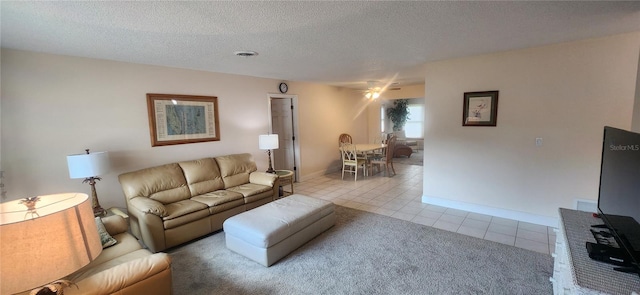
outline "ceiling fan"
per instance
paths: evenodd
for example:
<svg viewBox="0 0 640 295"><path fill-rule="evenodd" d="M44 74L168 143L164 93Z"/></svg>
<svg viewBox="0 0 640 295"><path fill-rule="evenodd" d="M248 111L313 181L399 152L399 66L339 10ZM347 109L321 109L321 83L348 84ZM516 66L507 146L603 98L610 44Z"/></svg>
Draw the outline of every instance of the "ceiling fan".
<svg viewBox="0 0 640 295"><path fill-rule="evenodd" d="M379 86L379 82L377 81L367 81L367 89L364 94L367 99L371 99L374 100L380 97L381 94L386 91L393 90L399 90L402 88L398 87L398 82L391 82L387 84L382 87Z"/></svg>

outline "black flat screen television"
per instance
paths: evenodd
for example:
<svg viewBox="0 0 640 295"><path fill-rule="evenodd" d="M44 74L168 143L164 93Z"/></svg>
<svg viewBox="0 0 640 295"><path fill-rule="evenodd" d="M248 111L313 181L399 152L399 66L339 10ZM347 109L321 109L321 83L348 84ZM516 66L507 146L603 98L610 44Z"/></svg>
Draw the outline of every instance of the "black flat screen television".
<svg viewBox="0 0 640 295"><path fill-rule="evenodd" d="M629 256L631 267L617 270L636 272L640 272L640 134L606 126L604 130L598 203L598 210L602 219L613 235L618 244Z"/></svg>

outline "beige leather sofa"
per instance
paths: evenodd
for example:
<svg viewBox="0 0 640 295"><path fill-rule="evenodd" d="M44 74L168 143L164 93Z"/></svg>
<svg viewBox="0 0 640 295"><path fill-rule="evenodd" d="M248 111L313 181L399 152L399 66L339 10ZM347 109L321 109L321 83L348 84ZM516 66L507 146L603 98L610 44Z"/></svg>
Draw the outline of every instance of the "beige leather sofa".
<svg viewBox="0 0 640 295"><path fill-rule="evenodd" d="M108 233L117 240L116 244L104 249L96 259L84 267L65 278L76 284L63 289L65 295L86 294L100 295L105 294L133 295L144 294L172 294L171 258L165 253L152 254L149 250L143 249L137 239L129 233L127 222L120 216L115 215L102 218L103 223Z"/></svg>
<svg viewBox="0 0 640 295"><path fill-rule="evenodd" d="M251 154L244 153L168 164L121 174L118 178L123 189L130 218L132 233L141 240L154 253L186 242L221 229L224 220L232 216L270 202L278 197L278 176L258 171Z"/></svg>

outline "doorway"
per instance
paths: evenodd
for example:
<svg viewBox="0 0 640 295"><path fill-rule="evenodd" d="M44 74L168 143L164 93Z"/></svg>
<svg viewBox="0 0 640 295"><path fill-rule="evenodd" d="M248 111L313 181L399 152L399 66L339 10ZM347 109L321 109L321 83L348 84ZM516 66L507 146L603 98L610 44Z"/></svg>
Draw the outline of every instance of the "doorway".
<svg viewBox="0 0 640 295"><path fill-rule="evenodd" d="M273 165L275 170L290 170L294 172L294 181L299 180L299 174L298 167L300 159L299 154L297 114L297 95L269 94L270 129L272 134L278 134L279 144L279 148L272 151L273 155Z"/></svg>

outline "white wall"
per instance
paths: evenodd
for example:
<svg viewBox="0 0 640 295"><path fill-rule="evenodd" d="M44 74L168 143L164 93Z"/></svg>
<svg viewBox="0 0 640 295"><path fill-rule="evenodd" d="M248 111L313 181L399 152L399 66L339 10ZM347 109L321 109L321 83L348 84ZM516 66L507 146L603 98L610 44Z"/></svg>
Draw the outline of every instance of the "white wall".
<svg viewBox="0 0 640 295"><path fill-rule="evenodd" d="M102 207L124 206L123 195L117 177L120 173L172 162L235 153L252 153L261 171L267 169L267 155L258 148L258 135L268 131L268 93L277 92L278 80L109 61L2 49L1 79L2 87L1 139L2 167L6 172L5 182L9 200L35 195L74 191L89 193L89 186L80 179L69 179L66 162L66 155L83 152L86 147L96 151L109 151L113 168L96 186ZM353 93L339 88L291 81L289 94L298 95L301 160L299 167L301 179L326 172L337 158L337 136L346 131L366 139L367 116L355 112L361 101ZM221 141L158 147L151 147L145 93L193 94L218 97L220 131Z"/></svg>
<svg viewBox="0 0 640 295"><path fill-rule="evenodd" d="M544 224L554 225L558 207L572 208L575 198L597 200L599 168L603 126L608 125L630 130L633 110L640 43L640 32L617 36L431 63L426 65L425 92L426 119L425 130L423 201L478 212ZM462 127L463 92L499 90L497 127ZM535 147L536 137L543 137L543 146Z"/></svg>

